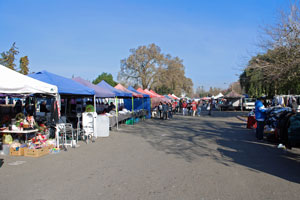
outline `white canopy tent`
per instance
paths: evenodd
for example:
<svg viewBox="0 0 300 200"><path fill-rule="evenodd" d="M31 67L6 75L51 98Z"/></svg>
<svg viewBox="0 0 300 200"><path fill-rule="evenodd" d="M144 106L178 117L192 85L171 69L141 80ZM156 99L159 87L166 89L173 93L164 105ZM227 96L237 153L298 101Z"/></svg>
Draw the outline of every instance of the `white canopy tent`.
<svg viewBox="0 0 300 200"><path fill-rule="evenodd" d="M220 93L217 95L212 97L215 99L216 99L220 98L224 96L222 93Z"/></svg>
<svg viewBox="0 0 300 200"><path fill-rule="evenodd" d="M170 95L176 98L177 99L181 99L178 97L174 94Z"/></svg>
<svg viewBox="0 0 300 200"><path fill-rule="evenodd" d="M36 93L52 95L56 95L58 91L58 88L54 85L49 84L32 78L12 70L2 65L0 65L0 94L32 94Z"/></svg>

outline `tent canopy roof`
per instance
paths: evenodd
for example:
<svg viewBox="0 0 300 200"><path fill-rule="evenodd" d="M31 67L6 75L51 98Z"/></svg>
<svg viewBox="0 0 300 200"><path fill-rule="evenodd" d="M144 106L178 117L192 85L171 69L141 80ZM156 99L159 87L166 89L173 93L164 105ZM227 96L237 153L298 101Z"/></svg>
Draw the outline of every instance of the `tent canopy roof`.
<svg viewBox="0 0 300 200"><path fill-rule="evenodd" d="M36 72L38 73L27 75L35 79L51 84L56 85L58 88L58 93L61 94L65 94L69 95L73 94L74 95L86 95L91 96L95 94L95 91L71 79L60 76L46 71L42 71L40 72Z"/></svg>
<svg viewBox="0 0 300 200"><path fill-rule="evenodd" d="M181 99L178 97L174 94L172 94L173 97L177 99Z"/></svg>
<svg viewBox="0 0 300 200"><path fill-rule="evenodd" d="M147 89L144 90L145 93L150 95L150 97L160 97L160 95L157 95L151 92Z"/></svg>
<svg viewBox="0 0 300 200"><path fill-rule="evenodd" d="M115 86L115 88L125 92L131 93L133 97L142 98L143 96L144 95L140 94L134 92L127 89L122 85L119 83L119 84Z"/></svg>
<svg viewBox="0 0 300 200"><path fill-rule="evenodd" d="M216 99L220 98L224 96L222 93L220 93L212 98Z"/></svg>
<svg viewBox="0 0 300 200"><path fill-rule="evenodd" d="M71 79L77 82L82 84L83 85L92 89L94 89L96 97L104 98L115 97L115 94L107 89L103 88L88 81L83 79L80 77L75 77L77 78L73 78Z"/></svg>
<svg viewBox="0 0 300 200"><path fill-rule="evenodd" d="M168 94L168 98L169 97L174 100L178 99L170 94Z"/></svg>
<svg viewBox="0 0 300 200"><path fill-rule="evenodd" d="M230 98L238 98L242 97L242 95L237 93L238 92L232 91L228 93L225 97Z"/></svg>
<svg viewBox="0 0 300 200"><path fill-rule="evenodd" d="M122 91L117 89L113 87L103 80L101 82L97 84L99 86L103 88L105 88L114 93L116 97L132 97L132 93Z"/></svg>
<svg viewBox="0 0 300 200"><path fill-rule="evenodd" d="M151 92L143 90L144 89L138 88L137 91L141 93L146 94L150 96L150 98L157 97L151 93Z"/></svg>
<svg viewBox="0 0 300 200"><path fill-rule="evenodd" d="M149 98L150 96L150 95L140 92L136 90L131 86L129 86L128 89L129 90L134 92L138 94L142 94L144 96L142 97Z"/></svg>
<svg viewBox="0 0 300 200"><path fill-rule="evenodd" d="M58 88L54 85L48 84L35 79L29 77L12 70L2 65L0 65L0 93L11 94L32 94L36 93L45 94L57 94Z"/></svg>
<svg viewBox="0 0 300 200"><path fill-rule="evenodd" d="M153 94L163 98L164 96L157 93L152 90L150 90L151 94L152 92Z"/></svg>

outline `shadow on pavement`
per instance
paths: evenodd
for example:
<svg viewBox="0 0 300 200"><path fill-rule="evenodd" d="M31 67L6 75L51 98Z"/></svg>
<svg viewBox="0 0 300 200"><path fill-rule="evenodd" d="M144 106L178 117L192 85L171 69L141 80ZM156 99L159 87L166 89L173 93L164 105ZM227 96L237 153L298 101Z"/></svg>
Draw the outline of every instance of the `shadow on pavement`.
<svg viewBox="0 0 300 200"><path fill-rule="evenodd" d="M191 162L205 158L211 159L225 166L231 166L236 164L244 166L248 168L252 171L264 172L293 182L300 183L300 155L292 152L279 149L265 142L256 142L254 132L245 128L246 125L234 118L241 113L235 112L228 115L233 119L223 118L223 114L213 117L206 116L198 117L187 117L177 116L171 120L148 120L144 122L125 130L129 134L133 134L137 136L141 136L157 150L174 155L178 158ZM135 129L139 131L131 130Z"/></svg>

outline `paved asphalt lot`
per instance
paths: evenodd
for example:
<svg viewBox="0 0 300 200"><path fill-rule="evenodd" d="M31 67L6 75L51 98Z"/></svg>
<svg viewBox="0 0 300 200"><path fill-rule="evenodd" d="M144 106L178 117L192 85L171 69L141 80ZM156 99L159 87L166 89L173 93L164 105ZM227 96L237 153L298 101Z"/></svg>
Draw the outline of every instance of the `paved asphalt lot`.
<svg viewBox="0 0 300 200"><path fill-rule="evenodd" d="M245 123L238 119L239 112L214 112L213 116L189 117L176 116L173 120L164 121L156 119L143 121L133 126L123 125L119 131L112 131L110 137L97 139L93 144L83 144L78 148L69 150L56 155L50 155L38 158L0 156L4 163L0 169L0 200L12 199L25 200L51 200L55 199L74 200L80 199L129 200L157 200L177 200L244 199L300 199L300 153L299 149L293 149L288 151L277 149L275 145L265 142L259 142L255 140L253 131L245 129Z"/></svg>

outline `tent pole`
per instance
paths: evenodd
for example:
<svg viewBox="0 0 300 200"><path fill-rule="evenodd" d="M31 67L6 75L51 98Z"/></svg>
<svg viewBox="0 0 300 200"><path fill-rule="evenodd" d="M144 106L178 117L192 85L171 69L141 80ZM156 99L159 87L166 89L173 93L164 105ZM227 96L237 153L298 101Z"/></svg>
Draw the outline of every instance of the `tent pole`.
<svg viewBox="0 0 300 200"><path fill-rule="evenodd" d="M133 95L132 98L132 116L134 116L134 104ZM133 125L134 123L134 118L133 120Z"/></svg>
<svg viewBox="0 0 300 200"><path fill-rule="evenodd" d="M134 111L134 100L132 96L132 114Z"/></svg>
<svg viewBox="0 0 300 200"><path fill-rule="evenodd" d="M65 99L65 116L67 119L67 99L65 97L64 101Z"/></svg>
<svg viewBox="0 0 300 200"><path fill-rule="evenodd" d="M93 97L94 103L94 112L96 112L96 96L94 94L94 99Z"/></svg>
<svg viewBox="0 0 300 200"><path fill-rule="evenodd" d="M115 100L116 108L116 115L117 127L117 131L118 129L118 99L116 96Z"/></svg>
<svg viewBox="0 0 300 200"><path fill-rule="evenodd" d="M143 112L144 114L146 109L145 108L144 101L144 97L142 97L142 104L143 108ZM143 116L143 120L144 119L146 119L146 116ZM145 118L144 118L144 117L145 117Z"/></svg>
<svg viewBox="0 0 300 200"><path fill-rule="evenodd" d="M59 145L60 147L59 142L59 130L57 124L55 125L56 129L55 133L56 141L56 146L59 150ZM57 92L57 96L56 94L54 102L57 101L59 108L61 108L61 98L59 94ZM61 115L59 112L59 119ZM60 112L60 109L59 110Z"/></svg>
<svg viewBox="0 0 300 200"><path fill-rule="evenodd" d="M152 118L152 112L151 114L152 108L152 98L150 96L150 113Z"/></svg>

